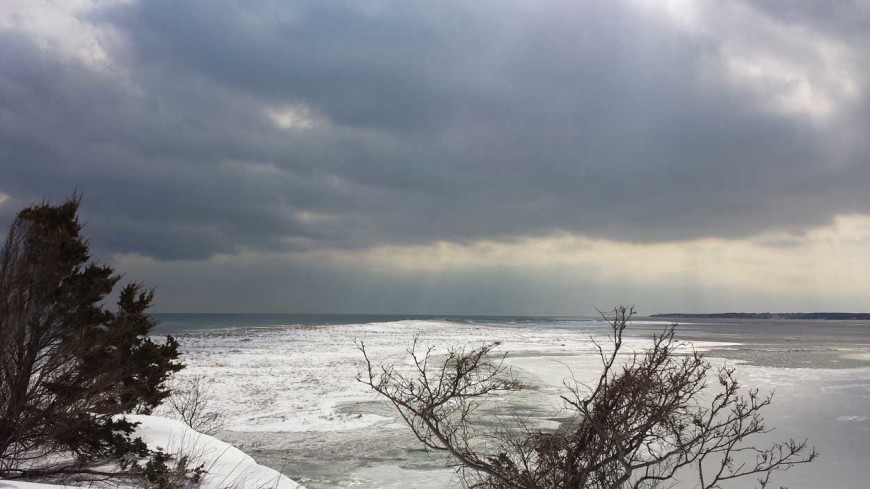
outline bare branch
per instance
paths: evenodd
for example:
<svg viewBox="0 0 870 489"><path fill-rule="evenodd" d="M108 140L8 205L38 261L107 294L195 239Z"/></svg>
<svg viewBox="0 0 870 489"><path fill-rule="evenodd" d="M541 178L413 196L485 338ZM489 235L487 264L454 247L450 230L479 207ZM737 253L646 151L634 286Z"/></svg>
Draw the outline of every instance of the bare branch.
<svg viewBox="0 0 870 489"><path fill-rule="evenodd" d="M601 313L610 326L609 345L591 339L602 365L598 381L586 385L573 376L562 384L569 390L562 397L572 416L556 430L533 429L524 418L516 416L514 426L488 431L472 413L492 396L519 390L522 386L504 365L505 354L497 355L495 343L469 349L453 348L435 362L432 347L421 352L417 336L408 351L415 368L403 374L394 366L374 368L363 343L357 343L367 366L357 379L390 401L421 442L428 448L452 454L462 466L460 472L467 487L532 489L555 488L646 489L666 485L679 473L682 481L695 473L697 488L712 489L729 480L754 476L764 488L775 472L813 461L818 455L804 442L789 440L764 448L752 444L752 436L769 432L760 411L772 402L772 395L760 396L756 389L742 395L732 367L715 369L716 391L708 403L702 402L712 367L698 352L675 340L675 324L652 337L651 345L641 352L631 352L622 363L623 335L634 314L634 308L616 307L610 315ZM481 448L480 439L491 441ZM677 352L688 347L687 355Z"/></svg>

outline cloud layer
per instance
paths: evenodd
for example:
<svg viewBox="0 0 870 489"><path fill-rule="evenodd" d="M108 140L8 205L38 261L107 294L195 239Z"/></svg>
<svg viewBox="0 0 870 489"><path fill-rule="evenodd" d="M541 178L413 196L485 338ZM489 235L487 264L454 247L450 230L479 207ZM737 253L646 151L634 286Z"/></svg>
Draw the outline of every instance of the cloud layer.
<svg viewBox="0 0 870 489"><path fill-rule="evenodd" d="M366 250L388 246L425 246L437 241L469 246L481 241L508 242L563 234L615 242L653 244L709 239L745 239L774 230L796 232L829 224L840 214L870 214L868 148L868 9L857 1L819 9L814 2L636 1L339 1L259 2L255 5L227 0L80 1L63 3L11 0L0 9L0 219L7 224L15 208L43 197L60 199L77 189L84 192L89 232L104 254L140 255L155 260L213 261L216 256L307 252L313 250Z"/></svg>

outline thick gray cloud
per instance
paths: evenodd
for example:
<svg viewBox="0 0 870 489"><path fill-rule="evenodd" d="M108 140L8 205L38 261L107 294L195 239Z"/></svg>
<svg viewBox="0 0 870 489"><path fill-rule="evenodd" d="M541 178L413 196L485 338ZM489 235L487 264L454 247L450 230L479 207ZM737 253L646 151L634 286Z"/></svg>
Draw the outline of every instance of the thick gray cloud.
<svg viewBox="0 0 870 489"><path fill-rule="evenodd" d="M870 213L867 131L870 120L865 90L867 38L855 25L868 14L860 5L837 4L836 13L819 18L813 5L745 3L743 15L756 23L736 26L723 23L691 28L636 2L489 1L259 2L153 0L95 7L78 15L81 23L115 33L102 44L110 60L106 68L55 55L22 29L0 30L0 191L12 198L0 207L7 222L11 206L43 197L62 198L77 188L85 193L89 232L105 252L138 253L164 259L202 259L221 253L328 248L361 248L379 244L535 236L560 231L639 242L750 235L771 227L800 228L821 224L842 213ZM834 60L803 49L814 37L844 53ZM291 109L311 119L277 126L267 114ZM849 98L838 98L840 74L844 70ZM820 115L800 104L805 91L811 104L822 105Z"/></svg>

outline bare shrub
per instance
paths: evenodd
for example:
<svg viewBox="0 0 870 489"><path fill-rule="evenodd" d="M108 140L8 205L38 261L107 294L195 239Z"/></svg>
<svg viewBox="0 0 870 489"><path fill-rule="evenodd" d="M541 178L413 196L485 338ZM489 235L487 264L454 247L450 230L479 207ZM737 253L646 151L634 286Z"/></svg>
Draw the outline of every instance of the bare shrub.
<svg viewBox="0 0 870 489"><path fill-rule="evenodd" d="M213 407L214 400L208 380L203 376L194 376L181 380L176 380L171 387L172 393L165 401L169 416L183 422L198 432L210 435L215 434L225 427L227 420L226 415Z"/></svg>
<svg viewBox="0 0 870 489"><path fill-rule="evenodd" d="M554 430L533 429L520 421L516 425L490 429L473 414L487 399L524 388L504 364L505 355L494 355L495 343L468 350L459 347L449 350L444 361L436 366L432 348L421 350L416 339L409 350L414 372L405 373L393 366L374 366L363 343L358 344L367 366L357 379L390 401L421 443L430 449L451 454L460 464L460 474L467 487L502 489L652 488L671 483L677 474L685 484L694 479L694 487L712 489L731 479L755 478L761 488L767 486L773 473L814 460L818 454L803 441L790 440L760 447L752 443L756 435L770 432L760 412L773 400L754 389L742 393L732 367L714 368L694 349L684 355L677 350L684 345L674 340L675 324L666 328L645 351L622 356L623 333L635 311L619 306L608 319L611 328L610 345L595 344L603 368L596 382L587 385L573 379L566 381L564 400L570 419ZM708 393L710 375L718 388Z"/></svg>

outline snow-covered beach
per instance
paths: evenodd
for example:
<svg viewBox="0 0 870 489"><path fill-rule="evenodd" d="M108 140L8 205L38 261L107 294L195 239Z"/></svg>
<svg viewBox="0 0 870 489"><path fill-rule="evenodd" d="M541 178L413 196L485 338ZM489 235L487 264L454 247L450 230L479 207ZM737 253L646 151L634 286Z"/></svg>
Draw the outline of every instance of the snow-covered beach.
<svg viewBox="0 0 870 489"><path fill-rule="evenodd" d="M188 366L182 376L205 376L212 384L216 408L229 415L229 425L219 436L265 464L312 488L343 487L375 488L388 487L455 487L458 482L448 460L422 451L389 406L354 380L363 362L354 341L364 341L373 359L380 363L406 364L405 350L416 333L422 344L444 347L499 341L509 364L534 389L505 400L505 410L520 410L545 424L559 413L558 394L564 392L561 381L570 375L591 380L599 370L590 335L604 337L606 325L595 320L547 321L409 319L367 323L253 327L178 332ZM758 361L734 359L742 385L777 391L774 404L768 411L769 425L777 428L772 439L808 436L824 457L809 470L783 474L777 480L798 489L826 482L852 488L861 479L861 464L854 455L870 451L870 405L870 368L785 368L763 365L765 351L794 357L818 355L844 359L861 355L866 346L852 341L841 348L818 345L783 350L778 344L795 347L802 336L777 330L759 347L741 342L759 340L726 325L685 324L681 328L697 349L718 352L757 352ZM634 325L629 348L642 349L650 333L665 323L640 321Z"/></svg>

